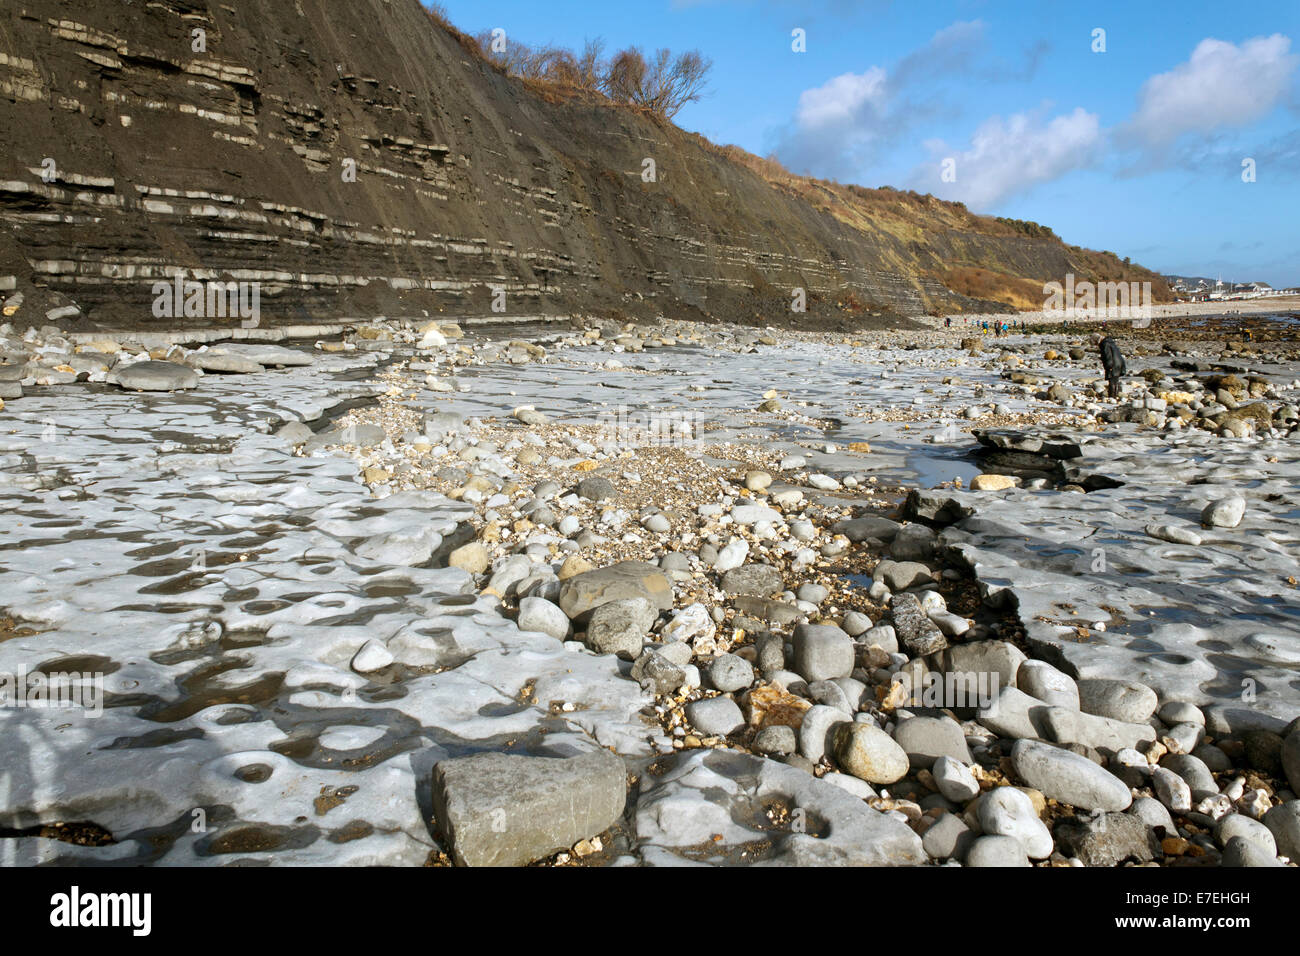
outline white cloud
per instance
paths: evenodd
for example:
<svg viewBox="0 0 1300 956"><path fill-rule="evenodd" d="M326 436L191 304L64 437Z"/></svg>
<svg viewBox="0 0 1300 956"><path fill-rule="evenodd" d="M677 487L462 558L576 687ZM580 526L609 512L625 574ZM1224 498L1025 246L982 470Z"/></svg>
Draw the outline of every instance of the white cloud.
<svg viewBox="0 0 1300 956"><path fill-rule="evenodd" d="M1199 43L1188 60L1170 71L1148 78L1139 94L1139 105L1125 131L1126 136L1154 147L1166 146L1188 132L1208 133L1223 126L1245 126L1266 115L1287 97L1291 76L1300 62L1300 56L1290 53L1291 40L1284 35L1248 39L1239 45L1207 37Z"/></svg>
<svg viewBox="0 0 1300 956"><path fill-rule="evenodd" d="M804 131L822 131L830 127L851 128L865 118L879 113L886 103L885 72L881 67L872 67L861 74L847 73L836 77L819 87L807 90L800 95L795 121Z"/></svg>
<svg viewBox="0 0 1300 956"><path fill-rule="evenodd" d="M916 87L932 83L938 76L966 71L986 48L985 27L981 21L962 21L939 30L926 44L901 58L890 73L877 64L860 73L844 73L801 93L792 122L782 131L775 152L792 170L820 176L859 176L864 166L877 151L946 104L918 103L910 98Z"/></svg>
<svg viewBox="0 0 1300 956"><path fill-rule="evenodd" d="M974 209L986 209L1017 193L1023 192L1038 184L1056 179L1069 172L1092 164L1103 139L1098 116L1081 108L1044 122L1036 114L1020 113L1005 119L996 115L983 122L972 136L969 149L958 153L945 153L940 144L928 143L937 160L918 170L912 178L916 188L965 202ZM941 181L942 160L954 159L955 182Z"/></svg>

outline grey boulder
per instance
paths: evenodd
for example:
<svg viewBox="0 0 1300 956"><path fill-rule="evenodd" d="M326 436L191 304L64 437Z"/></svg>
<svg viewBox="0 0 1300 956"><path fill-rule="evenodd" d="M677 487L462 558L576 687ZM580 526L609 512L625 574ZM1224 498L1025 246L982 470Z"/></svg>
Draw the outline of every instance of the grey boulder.
<svg viewBox="0 0 1300 956"><path fill-rule="evenodd" d="M487 753L446 759L435 765L433 772L432 805L434 818L457 863L466 866L522 866L608 829L622 814L626 800L626 770L622 759L607 751L601 750L575 757L557 758Z"/></svg>
<svg viewBox="0 0 1300 956"><path fill-rule="evenodd" d="M107 381L127 390L158 392L166 392L196 388L201 376L193 369L177 363L161 361L144 361L117 368L110 372Z"/></svg>
<svg viewBox="0 0 1300 956"><path fill-rule="evenodd" d="M1012 765L1020 779L1046 796L1075 807L1088 810L1123 811L1131 805L1132 797L1128 787L1118 778L1086 757L1040 741L1021 739L1016 742L1011 753Z"/></svg>

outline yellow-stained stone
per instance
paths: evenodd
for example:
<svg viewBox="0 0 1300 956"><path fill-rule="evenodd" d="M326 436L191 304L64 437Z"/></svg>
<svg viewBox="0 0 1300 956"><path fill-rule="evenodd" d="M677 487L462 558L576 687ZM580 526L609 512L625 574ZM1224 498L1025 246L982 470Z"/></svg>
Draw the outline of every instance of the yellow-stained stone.
<svg viewBox="0 0 1300 956"><path fill-rule="evenodd" d="M1011 476L995 474L981 474L972 479L971 488L976 491L991 491L1002 490L1014 487L1016 483L1015 479Z"/></svg>
<svg viewBox="0 0 1300 956"><path fill-rule="evenodd" d="M580 555L570 555L563 563L557 575L558 579L562 581L588 571L593 570L594 566Z"/></svg>
<svg viewBox="0 0 1300 956"><path fill-rule="evenodd" d="M801 726L804 714L812 707L810 702L775 685L770 684L755 688L745 696L744 704L748 714L748 723L759 730L769 726L783 725L797 729Z"/></svg>

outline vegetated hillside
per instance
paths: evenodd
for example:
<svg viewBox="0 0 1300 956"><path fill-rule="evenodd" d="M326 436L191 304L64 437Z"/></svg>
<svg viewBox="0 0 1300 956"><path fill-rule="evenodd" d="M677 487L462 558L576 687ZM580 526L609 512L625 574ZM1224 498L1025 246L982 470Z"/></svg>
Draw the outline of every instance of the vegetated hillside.
<svg viewBox="0 0 1300 956"><path fill-rule="evenodd" d="M717 147L642 110L517 80L482 59L474 42L437 23L416 0L125 0L114 3L26 0L0 10L0 191L0 281L24 295L10 321L43 324L48 310L74 304L81 314L55 313L65 325L136 326L175 322L152 316L152 283L173 276L261 283L262 322L323 321L349 316L490 315L502 289L506 315L585 314L651 319L658 315L744 322L818 325L893 320L897 314L986 307L969 296L1015 302L1016 282L1090 278L1140 277L1112 256L1078 250L1028 228L972 215L959 205L890 190L864 190L801 179L734 148ZM789 312L794 288L808 290L808 314ZM643 180L646 158L655 161L656 181Z"/></svg>

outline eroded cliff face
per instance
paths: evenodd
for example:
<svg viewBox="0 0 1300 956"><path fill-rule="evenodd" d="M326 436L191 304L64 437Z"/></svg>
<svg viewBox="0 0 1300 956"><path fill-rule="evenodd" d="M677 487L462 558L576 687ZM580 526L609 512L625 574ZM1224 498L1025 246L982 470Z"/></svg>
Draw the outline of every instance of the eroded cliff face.
<svg viewBox="0 0 1300 956"><path fill-rule="evenodd" d="M948 216L923 216L909 230L848 223L701 145L698 139L636 112L607 105L540 98L472 56L414 0L8 0L0 24L0 177L0 280L23 295L11 321L106 327L176 324L153 316L153 283L173 277L259 283L263 323L322 321L348 316L492 315L494 302L509 315L583 313L790 323L791 289L809 290L809 321L832 318L845 295L905 313L971 304L932 278L954 263L991 265L1024 277L1059 279L1074 266L1060 242L984 233ZM655 160L657 181L643 181L644 160Z"/></svg>

